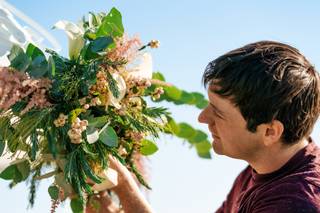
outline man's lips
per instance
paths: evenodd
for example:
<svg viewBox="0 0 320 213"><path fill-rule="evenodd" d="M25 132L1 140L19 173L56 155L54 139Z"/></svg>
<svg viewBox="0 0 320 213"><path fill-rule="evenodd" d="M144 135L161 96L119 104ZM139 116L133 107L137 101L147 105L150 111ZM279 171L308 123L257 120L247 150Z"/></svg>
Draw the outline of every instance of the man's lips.
<svg viewBox="0 0 320 213"><path fill-rule="evenodd" d="M212 134L212 137L215 139L220 139L220 137L216 136L218 135Z"/></svg>

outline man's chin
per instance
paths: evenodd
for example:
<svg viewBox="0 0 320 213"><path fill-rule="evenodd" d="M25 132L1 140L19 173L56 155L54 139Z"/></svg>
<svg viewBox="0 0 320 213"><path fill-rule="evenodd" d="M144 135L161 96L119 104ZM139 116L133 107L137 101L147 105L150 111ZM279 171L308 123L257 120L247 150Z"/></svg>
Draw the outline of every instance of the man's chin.
<svg viewBox="0 0 320 213"><path fill-rule="evenodd" d="M212 143L212 147L214 152L219 155L224 155L222 147L218 144L217 145L217 141L214 140Z"/></svg>

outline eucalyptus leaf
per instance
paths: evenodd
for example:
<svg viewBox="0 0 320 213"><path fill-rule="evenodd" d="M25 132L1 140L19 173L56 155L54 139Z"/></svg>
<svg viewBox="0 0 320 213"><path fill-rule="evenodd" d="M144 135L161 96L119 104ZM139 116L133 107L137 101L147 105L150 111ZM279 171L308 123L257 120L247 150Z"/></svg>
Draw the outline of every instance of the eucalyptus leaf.
<svg viewBox="0 0 320 213"><path fill-rule="evenodd" d="M107 123L109 119L108 116L102 116L100 117L90 117L86 120L88 120L88 126L92 126L98 128L102 128Z"/></svg>
<svg viewBox="0 0 320 213"><path fill-rule="evenodd" d="M92 41L86 46L84 47L85 55L85 59L87 59L87 60L96 58L100 56L98 53L102 52L105 49L110 45L113 43L113 39L109 36L102 36ZM83 54L82 51L81 54Z"/></svg>
<svg viewBox="0 0 320 213"><path fill-rule="evenodd" d="M48 71L48 63L45 57L46 56L38 55L32 61L30 65L26 71L27 72L31 75L29 76L36 77L34 78L42 77L46 75Z"/></svg>
<svg viewBox="0 0 320 213"><path fill-rule="evenodd" d="M108 126L100 132L99 139L100 141L108 146L112 147L116 147L118 144L118 137L114 129L110 126Z"/></svg>
<svg viewBox="0 0 320 213"><path fill-rule="evenodd" d="M23 49L17 45L13 45L10 52L8 56L8 58L10 62L10 67L17 69L19 71L24 72L29 66L31 62L31 61L27 54L25 54Z"/></svg>
<svg viewBox="0 0 320 213"><path fill-rule="evenodd" d="M104 37L99 37L91 42L89 45L89 49L93 52L97 53L102 51L108 47L109 45L113 43L113 41L112 37L108 36L102 36Z"/></svg>

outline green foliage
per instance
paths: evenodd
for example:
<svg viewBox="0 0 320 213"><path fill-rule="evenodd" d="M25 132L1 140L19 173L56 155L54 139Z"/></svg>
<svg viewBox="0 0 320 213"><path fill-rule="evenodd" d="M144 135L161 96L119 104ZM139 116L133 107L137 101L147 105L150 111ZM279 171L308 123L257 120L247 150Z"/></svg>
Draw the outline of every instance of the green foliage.
<svg viewBox="0 0 320 213"><path fill-rule="evenodd" d="M51 50L45 50L49 55L48 60L41 49L30 43L25 51L18 46L14 45L8 57L11 63L11 67L21 72L25 72L32 78L48 78L53 82L46 94L51 106L42 109L35 107L23 115L20 114L30 100L31 95L16 103L6 112L0 110L0 155L2 154L6 145L13 154L24 150L28 155L32 168L27 160L18 161L8 167L0 174L1 179L12 180L12 186L31 177L30 198L30 204L33 205L35 193L36 176L40 176L40 172L44 165L56 165L55 184L48 188L48 193L53 200L57 200L59 195L59 187L63 188L67 195L76 194L77 198L72 199L70 204L73 212L83 212L83 206L85 201L83 193L92 194L91 185L88 184L88 179L96 183L101 183L101 178L96 174L97 168L104 171L108 166L108 156L111 155L115 157L133 173L141 184L147 188L151 189L138 170L132 159L134 153L140 152L140 154L148 156L154 154L158 149L155 142L145 139L135 139L146 135L154 140L162 132L173 135L188 141L191 146L195 148L199 156L203 158L210 158L210 152L211 146L205 133L192 127L187 123L176 123L166 108L160 107L149 107L142 94L153 97L155 89L161 85L154 84L149 89L137 84L135 94L139 100L139 104L130 103L131 94L127 93L124 98L120 109L104 103L109 97L105 96L91 86L97 83L96 73L102 70L106 75L108 90L116 99L120 96L119 86L111 73L119 73L128 63L127 58L108 59L108 53L116 48L115 41L124 34L121 13L113 7L108 14L103 13L95 14L90 12L91 18L87 21L83 18L83 26L86 33L82 36L85 41L78 58L67 59ZM184 104L191 105L201 109L207 106L208 102L201 93L193 92L188 92L165 83L163 87L164 93L157 101L168 101L177 105ZM75 128L79 133L81 144L73 144L68 135L69 128ZM77 118L88 121L88 126L81 130L71 125ZM61 125L57 123L60 112L69 117ZM98 139L93 137L96 141L88 143L88 135L97 132L99 136ZM153 74L153 79L165 81L164 76L158 72ZM104 98L101 105L92 103L94 97ZM127 153L123 155L118 152L121 147L125 148ZM89 109L84 103L90 105Z"/></svg>
<svg viewBox="0 0 320 213"><path fill-rule="evenodd" d="M113 41L112 37L108 36L101 36L90 42L89 43L85 49L85 59L88 60L96 58L100 56L99 53L103 52L107 47L113 43Z"/></svg>
<svg viewBox="0 0 320 213"><path fill-rule="evenodd" d="M48 190L49 196L50 194L51 199L56 200L59 198L59 188L57 186L53 185L52 185L50 186L49 186Z"/></svg>
<svg viewBox="0 0 320 213"><path fill-rule="evenodd" d="M31 142L31 150L30 157L32 161L33 159L33 162L36 158L36 154L39 146L38 145L39 141L38 140L38 135L36 131L33 131L31 134L30 140Z"/></svg>
<svg viewBox="0 0 320 213"><path fill-rule="evenodd" d="M179 132L177 132L177 136L182 138L187 139L194 137L194 136L196 133L196 131L188 124L183 122L179 124Z"/></svg>
<svg viewBox="0 0 320 213"><path fill-rule="evenodd" d="M44 54L39 48L30 43L27 48L26 52L20 47L14 44L8 56L9 61L10 59L10 67L14 68L22 72L27 72L32 77L38 78L39 77L43 77L48 75L48 67L49 69L48 63Z"/></svg>
<svg viewBox="0 0 320 213"><path fill-rule="evenodd" d="M106 125L109 119L108 116L102 116L98 117L90 117L86 120L88 120L88 125L96 128L101 128Z"/></svg>
<svg viewBox="0 0 320 213"><path fill-rule="evenodd" d="M83 210L83 205L80 199L76 198L73 198L70 202L70 206L72 210L73 213L83 213L84 209Z"/></svg>
<svg viewBox="0 0 320 213"><path fill-rule="evenodd" d="M107 126L107 127L102 129L99 136L99 140L106 145L112 147L117 147L118 145L118 137L115 131L111 126Z"/></svg>
<svg viewBox="0 0 320 213"><path fill-rule="evenodd" d="M209 141L205 140L203 141L195 144L195 145L198 155L203 158L207 158L210 159L211 157L210 151L211 149L211 145Z"/></svg>
<svg viewBox="0 0 320 213"><path fill-rule="evenodd" d="M103 36L120 37L122 36L124 32L124 28L122 22L122 16L120 12L115 8L112 8L108 15L104 17L100 26L97 31L96 36L97 37Z"/></svg>
<svg viewBox="0 0 320 213"><path fill-rule="evenodd" d="M109 72L106 72L108 79L108 86L111 92L115 98L118 98L120 94L119 91L119 89L117 83L113 77Z"/></svg>
<svg viewBox="0 0 320 213"><path fill-rule="evenodd" d="M48 63L44 54L39 48L30 43L27 48L26 53L27 56L31 59L31 63L27 69L26 72L30 74L30 76L37 78L38 77L46 76L48 73Z"/></svg>
<svg viewBox="0 0 320 213"><path fill-rule="evenodd" d="M197 92L189 92L180 89L175 86L163 86L164 92L164 93L158 101L162 101L164 100L170 102L172 102L177 105L185 104L188 105L192 105L200 109L201 109L205 108L208 104L208 102L202 94ZM153 79L162 80L160 81L165 81L165 80L164 76L160 73L158 72L153 74Z"/></svg>
<svg viewBox="0 0 320 213"><path fill-rule="evenodd" d="M0 173L0 178L7 180L12 180L15 184L20 182L26 180L29 175L30 171L30 166L28 161L27 160L23 160L23 161L18 162L15 164L11 165L5 169L5 170Z"/></svg>
<svg viewBox="0 0 320 213"><path fill-rule="evenodd" d="M141 141L141 145L140 150L139 150L142 155L146 155L145 156L154 154L158 149L157 145L153 142L149 140L145 139Z"/></svg>
<svg viewBox="0 0 320 213"><path fill-rule="evenodd" d="M211 145L209 141L208 142L208 137L203 131L194 129L191 125L188 124L183 122L181 123L176 123L173 118L169 118L167 125L167 131L172 134L187 141L193 146L196 148L198 156L202 158L211 158L211 154L210 153L211 149Z"/></svg>
<svg viewBox="0 0 320 213"><path fill-rule="evenodd" d="M8 54L8 58L10 62L10 67L14 68L17 70L22 71L20 72L25 72L29 66L31 62L31 61L27 54L25 54L23 49L17 45L13 45L9 55Z"/></svg>
<svg viewBox="0 0 320 213"><path fill-rule="evenodd" d="M4 150L6 145L6 143L1 135L0 136L0 156L2 156Z"/></svg>
<svg viewBox="0 0 320 213"><path fill-rule="evenodd" d="M147 107L149 108L144 108L142 111L143 114L152 118L160 118L162 116L166 116L166 117L170 115L170 113L169 113L167 108L159 107Z"/></svg>

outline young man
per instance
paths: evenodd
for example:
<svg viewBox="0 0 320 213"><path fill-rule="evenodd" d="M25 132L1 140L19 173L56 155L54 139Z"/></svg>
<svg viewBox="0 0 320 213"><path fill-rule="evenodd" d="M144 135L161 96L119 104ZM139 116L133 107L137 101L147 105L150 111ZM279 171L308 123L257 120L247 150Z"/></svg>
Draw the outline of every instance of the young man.
<svg viewBox="0 0 320 213"><path fill-rule="evenodd" d="M247 213L264 213L275 212L284 213L307 212L320 212L320 153L319 149L309 136L319 115L320 98L319 93L319 75L314 68L298 50L288 45L269 41L253 43L232 51L216 59L208 65L203 76L204 84L209 86L208 93L210 104L199 114L199 122L207 124L214 140L212 146L216 153L247 161L249 165L237 178L226 200L217 212L232 213L236 212Z"/></svg>
<svg viewBox="0 0 320 213"><path fill-rule="evenodd" d="M226 200L216 212L221 213L277 213L320 212L320 150L309 136L319 115L320 105L320 88L319 75L314 68L298 50L290 46L277 42L264 41L253 43L232 51L216 59L208 65L203 76L204 84L208 87L209 105L199 114L199 122L207 124L214 140L212 144L215 153L247 161L249 165L237 178ZM151 208L139 193L132 178L120 164L113 160L111 166L119 170L119 184L115 189L123 203L124 212L143 213L152 212Z"/></svg>

